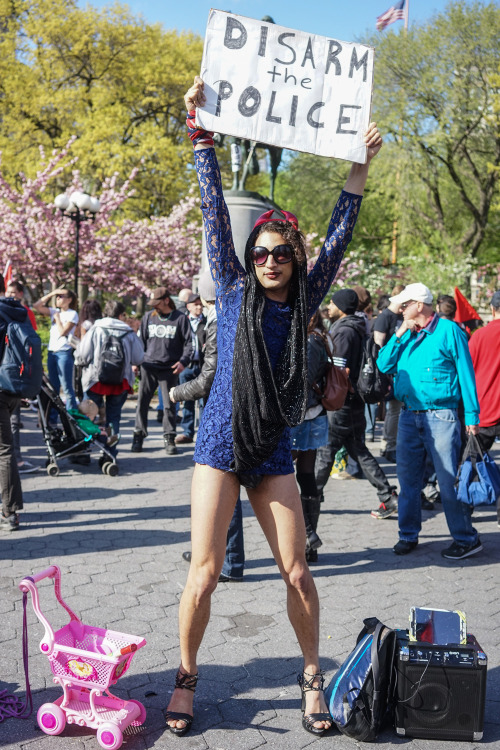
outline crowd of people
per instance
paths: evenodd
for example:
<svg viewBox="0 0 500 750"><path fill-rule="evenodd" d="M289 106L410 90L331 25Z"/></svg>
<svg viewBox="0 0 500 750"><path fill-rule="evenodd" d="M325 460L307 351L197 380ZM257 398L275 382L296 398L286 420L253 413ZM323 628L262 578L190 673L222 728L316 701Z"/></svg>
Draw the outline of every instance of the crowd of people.
<svg viewBox="0 0 500 750"><path fill-rule="evenodd" d="M375 124L366 132L367 164L354 164L332 215L325 243L313 270L307 273L305 245L297 218L287 211L269 210L257 220L246 244L244 269L236 256L211 134L196 128L192 110L204 104L203 82L198 77L186 95L188 132L194 146L210 269L201 275L197 290L181 289L176 302L170 290L162 285L152 291L139 327L131 325L122 301L87 300L78 314L75 292L65 286L41 297L33 306L36 313L51 317L46 373L55 391L62 394L67 409L85 411L108 431L110 451L117 456L123 405L139 379L131 451L144 451L150 405L156 391L166 455L177 455L179 445L195 443L192 488L192 546L182 554L190 566L180 605L180 664L165 720L171 733L185 735L193 722L193 697L198 678L197 655L209 619L211 595L219 580L240 581L244 577L244 556L241 487L245 489L286 585L289 617L305 661L300 676L304 730L320 737L332 724L323 695L323 674L319 661L319 599L309 565L318 561L320 514L326 486L342 452L350 459L344 475L366 477L378 495L378 506L370 511L376 522L398 515L399 538L393 553L406 556L418 546L423 510L436 507L424 490L431 484L442 505L453 543L441 552L446 559L462 560L483 549L468 508L457 499L454 485L465 435L475 434L486 451L500 435L500 291L491 298L492 321L470 337L465 327L455 322L454 297L441 295L434 309L432 292L421 282L396 286L390 294L379 296L375 311L369 290L358 286L334 290L327 307L319 308L331 287L355 225L370 163L383 143ZM22 493L19 472L37 470L21 457L19 439L19 398L0 390L0 487L2 495L1 529L12 532L19 527ZM366 404L358 385L367 340L375 342L379 371L390 375L390 387L379 405ZM332 365L345 371L348 388L341 408L325 410L321 385ZM24 303L22 283L12 281L0 302L0 329L7 314L37 322ZM395 464L399 488L391 482L367 445L376 417L383 418L384 460ZM56 430L59 415L52 409L48 427ZM197 410L200 420L195 437Z"/></svg>

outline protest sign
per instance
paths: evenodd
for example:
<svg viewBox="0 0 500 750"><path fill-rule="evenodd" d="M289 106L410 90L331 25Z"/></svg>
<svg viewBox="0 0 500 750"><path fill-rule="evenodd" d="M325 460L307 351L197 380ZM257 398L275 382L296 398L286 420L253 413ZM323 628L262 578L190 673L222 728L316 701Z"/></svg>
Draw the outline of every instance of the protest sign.
<svg viewBox="0 0 500 750"><path fill-rule="evenodd" d="M369 125L372 92L374 51L371 47L306 33L213 9L209 13L202 64L201 75L205 83L206 105L196 112L196 123L205 129L280 147L362 163L366 163L366 149L363 136Z"/></svg>

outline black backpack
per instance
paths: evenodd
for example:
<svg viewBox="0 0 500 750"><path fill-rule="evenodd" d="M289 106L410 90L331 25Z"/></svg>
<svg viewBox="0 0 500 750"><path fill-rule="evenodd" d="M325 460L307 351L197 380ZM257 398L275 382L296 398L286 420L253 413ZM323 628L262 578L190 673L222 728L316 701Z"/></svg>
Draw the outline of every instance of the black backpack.
<svg viewBox="0 0 500 750"><path fill-rule="evenodd" d="M343 734L360 741L374 741L383 725L394 715L396 632L375 618L366 618L364 622L364 626L358 636L355 648L332 679L325 691L325 698L331 715L337 727Z"/></svg>
<svg viewBox="0 0 500 750"><path fill-rule="evenodd" d="M41 389L43 372L41 348L41 339L32 326L28 318L22 322L9 320L0 313L0 320L4 321L7 325L4 335L2 360L0 366L0 390L24 398L33 399L38 395Z"/></svg>
<svg viewBox="0 0 500 750"><path fill-rule="evenodd" d="M376 362L380 348L374 341L373 335L364 336L359 375L356 386L358 393L367 404L373 404L384 400L391 390L392 380L390 376L380 371L377 366Z"/></svg>
<svg viewBox="0 0 500 750"><path fill-rule="evenodd" d="M121 385L124 378L125 368L125 352L123 342L124 337L131 332L118 333L113 329L102 328L104 339L101 349L101 354L97 369L97 376L100 383L108 385Z"/></svg>

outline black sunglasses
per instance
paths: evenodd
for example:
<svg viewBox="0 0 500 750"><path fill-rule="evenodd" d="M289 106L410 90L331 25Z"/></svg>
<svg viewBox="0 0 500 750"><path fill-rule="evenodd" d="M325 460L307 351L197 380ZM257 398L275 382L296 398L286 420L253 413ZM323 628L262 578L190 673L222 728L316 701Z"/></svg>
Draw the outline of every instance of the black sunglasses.
<svg viewBox="0 0 500 750"><path fill-rule="evenodd" d="M258 266L266 265L269 255L272 255L277 264L287 264L293 259L293 249L290 245L284 244L276 245L271 251L262 246L255 246L250 249L250 256L254 264Z"/></svg>

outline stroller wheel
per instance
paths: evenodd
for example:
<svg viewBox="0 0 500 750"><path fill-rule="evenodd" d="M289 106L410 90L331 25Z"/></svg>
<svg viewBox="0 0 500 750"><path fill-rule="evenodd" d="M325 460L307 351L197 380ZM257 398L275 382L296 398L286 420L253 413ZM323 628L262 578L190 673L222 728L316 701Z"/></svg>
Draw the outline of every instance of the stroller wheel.
<svg viewBox="0 0 500 750"><path fill-rule="evenodd" d="M113 477L118 475L119 471L119 466L115 463L109 463L105 465L106 472L108 475Z"/></svg>
<svg viewBox="0 0 500 750"><path fill-rule="evenodd" d="M64 712L57 704L47 703L40 707L37 713L37 722L43 732L49 735L59 735L64 729L66 722L66 717Z"/></svg>
<svg viewBox="0 0 500 750"><path fill-rule="evenodd" d="M47 474L50 476L58 476L60 472L58 467L56 463L49 463L47 466Z"/></svg>
<svg viewBox="0 0 500 750"><path fill-rule="evenodd" d="M118 750L122 744L123 740L123 735L120 728L116 725L110 722L106 722L100 726L97 732L97 740L101 747L107 750Z"/></svg>

